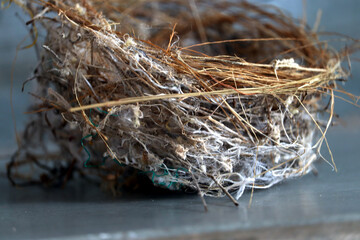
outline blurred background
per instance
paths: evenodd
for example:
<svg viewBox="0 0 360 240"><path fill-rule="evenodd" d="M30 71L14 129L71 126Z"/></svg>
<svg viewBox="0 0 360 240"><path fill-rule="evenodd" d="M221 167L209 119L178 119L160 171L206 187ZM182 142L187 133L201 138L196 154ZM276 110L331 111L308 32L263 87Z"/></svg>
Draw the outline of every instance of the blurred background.
<svg viewBox="0 0 360 240"><path fill-rule="evenodd" d="M359 231L355 231L360 222L360 179L357 172L360 167L358 150L360 146L360 109L339 99L335 103L335 110L340 116L339 124L329 130L328 137L339 171L335 174L329 165L319 163L319 177L309 176L277 186L270 190L255 192L253 206L248 210L249 192L240 201L240 208L235 208L225 199L208 199L210 211L207 215L202 212L201 201L195 196L134 196L115 199L96 189L83 185L70 187L65 190L48 192L38 188L18 189L11 188L5 178L5 165L16 148L16 143L10 105L11 70L13 66L14 82L13 92L14 108L18 131L23 130L27 117L25 113L32 97L26 93L31 90L31 84L26 85L25 92L21 92L23 82L30 77L37 63L36 55L33 48L19 51L15 64L13 65L17 46L27 37L28 29L24 23L30 18L24 12L14 4L8 9L0 11L0 168L0 239L48 238L59 239L114 239L141 238L180 237L186 235L197 236L206 235L208 239L218 239L225 236L232 237L236 235L240 238L245 230L253 237L262 232L252 233L253 229L263 229L264 233L271 228L290 232L289 238L295 238L291 233L294 226L301 230L304 225L310 229L315 226L313 234L332 233L340 239L348 233L353 237L360 238ZM318 32L338 33L360 39L360 0L312 0L305 3L300 0L284 0L260 1L256 2L275 4L299 19L303 18L305 12L308 26L313 27L320 10L322 15ZM352 61L352 74L343 89L360 96L360 54L356 53L350 57ZM335 48L346 47L346 42L341 40L342 36L331 36L323 34L320 39L332 39L331 43ZM31 41L27 39L21 46Z"/></svg>
<svg viewBox="0 0 360 240"><path fill-rule="evenodd" d="M27 43L32 43L27 34L29 30L25 24L29 17L25 15L21 9L14 4L9 9L0 11L0 58L1 110L0 121L5 124L1 124L0 148L2 155L14 152L15 148L15 138L12 124L9 122L11 114L9 106L10 102L9 94L12 64L15 56L17 45L25 46ZM356 0L346 0L342 1L332 0L316 0L308 1L304 7L302 0L264 0L258 0L257 2L275 4L290 14L299 19L303 18L303 10L306 9L306 16L308 25L312 27L315 23L319 11L321 11L321 21L319 27L319 32L339 33L359 39L360 33L357 29L360 22L360 18L358 13L360 9L360 2ZM21 89L23 81L30 77L33 70L37 63L34 47L29 49L20 50L14 68L14 96L15 112L18 123L19 130L21 130L26 120L24 113L31 99L27 93L31 84L27 85L27 89L22 94ZM360 95L360 82L357 76L360 76L359 59L359 53L352 56L352 76L344 87L352 93L356 95ZM342 115L356 114L356 109L350 105L340 101L336 101L336 112ZM339 39L343 37L324 35L320 39L334 39L329 44L337 48L346 46L345 42ZM24 38L29 38L22 44Z"/></svg>

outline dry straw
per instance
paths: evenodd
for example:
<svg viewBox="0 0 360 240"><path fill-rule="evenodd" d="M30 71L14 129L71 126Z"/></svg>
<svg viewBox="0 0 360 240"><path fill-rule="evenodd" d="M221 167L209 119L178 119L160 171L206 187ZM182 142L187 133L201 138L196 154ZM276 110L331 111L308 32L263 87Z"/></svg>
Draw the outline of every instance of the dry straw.
<svg viewBox="0 0 360 240"><path fill-rule="evenodd" d="M325 134L332 121L336 81L348 77L339 64L344 56L328 49L326 42L319 41L316 34L272 6L257 6L245 1L207 1L203 0L175 1L67 0L39 1L17 1L33 17L27 24L45 29L47 34L42 46L41 59L35 73L38 88L32 95L38 100L32 107L33 117L22 137L21 145L8 167L9 177L14 184L16 178L26 178L26 183L63 184L78 170L82 176L99 176L105 181L117 182L124 177L124 166L137 169L150 178L154 185L174 190L193 189L206 196L228 196L235 202L231 194L238 199L247 188L267 188L285 179L301 176L313 170L313 162L321 156L319 150L323 143L327 145ZM26 172L20 172L19 167L31 165L39 168L23 168ZM318 118L323 113L330 117L325 121Z"/></svg>

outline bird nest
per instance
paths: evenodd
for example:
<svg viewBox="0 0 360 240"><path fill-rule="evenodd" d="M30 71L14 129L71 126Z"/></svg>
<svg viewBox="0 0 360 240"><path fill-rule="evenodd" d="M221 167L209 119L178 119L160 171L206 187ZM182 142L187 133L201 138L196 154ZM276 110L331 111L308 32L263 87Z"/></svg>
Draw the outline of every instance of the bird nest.
<svg viewBox="0 0 360 240"><path fill-rule="evenodd" d="M36 100L31 109L32 118L21 138L21 144L8 167L8 174L13 183L21 178L26 182L50 185L62 185L77 171L83 176L96 176L106 181L120 182L126 180L125 169L131 168L148 177L154 185L174 190L193 189L202 195L240 197L246 188L267 188L285 179L298 177L313 171L313 162L321 156L319 151L333 115L335 81L344 79L347 75L341 68L342 55L328 49L326 43L318 41L317 34L272 6L257 6L245 1L164 1L79 0L49 1L17 1L31 15L29 24L35 37L38 27L46 31L46 37L42 45L41 58L34 75L37 82L36 91L32 93ZM325 121L318 117L325 112L329 118Z"/></svg>

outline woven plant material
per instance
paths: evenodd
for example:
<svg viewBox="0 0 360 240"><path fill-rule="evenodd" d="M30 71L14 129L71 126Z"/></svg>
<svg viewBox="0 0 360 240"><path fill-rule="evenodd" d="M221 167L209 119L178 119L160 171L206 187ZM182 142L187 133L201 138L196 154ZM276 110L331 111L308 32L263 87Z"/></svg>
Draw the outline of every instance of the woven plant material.
<svg viewBox="0 0 360 240"><path fill-rule="evenodd" d="M246 188L267 188L285 179L302 176L313 170L313 162L320 157L319 149L326 140L325 134L332 121L336 80L343 80L347 75L340 66L343 55L329 50L326 43L319 41L315 33L272 6L257 6L245 1L142 1L55 0L38 2L28 1L20 2L33 18L27 23L47 30L41 53L41 60L35 74L37 91L31 94L38 100L32 105L32 119L22 137L21 146L7 169L12 181L20 177L31 183L63 184L77 171L84 176L98 176L105 181L115 182L128 179L124 169L132 168L149 177L154 185L174 190L193 189L206 196L222 196L231 192L238 199ZM28 171L27 165L34 165L41 170ZM327 117L324 121L318 117L323 113Z"/></svg>

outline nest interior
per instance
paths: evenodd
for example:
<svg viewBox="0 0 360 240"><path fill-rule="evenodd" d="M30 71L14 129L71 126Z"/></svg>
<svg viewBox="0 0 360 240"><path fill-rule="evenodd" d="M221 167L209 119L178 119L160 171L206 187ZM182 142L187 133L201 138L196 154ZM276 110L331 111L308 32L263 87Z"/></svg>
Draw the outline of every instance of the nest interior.
<svg viewBox="0 0 360 240"><path fill-rule="evenodd" d="M208 1L202 0L142 1L55 0L38 2L28 1L16 2L30 14L34 34L37 26L45 29L47 35L43 43L38 66L34 74L36 81L35 102L31 107L32 117L21 139L21 144L8 167L8 174L12 182L22 178L24 183L39 183L49 185L63 184L77 171L83 176L96 176L106 181L116 182L125 178L124 168L133 168L148 176L154 185L174 190L190 188L208 196L222 196L231 192L238 199L246 188L267 188L285 179L301 176L313 170L313 162L320 156L319 149L322 144L333 113L335 81L347 77L340 64L342 56L328 48L326 43L319 41L314 32L274 7L266 5L257 6L246 1ZM318 117L325 112L331 117L324 121Z"/></svg>

